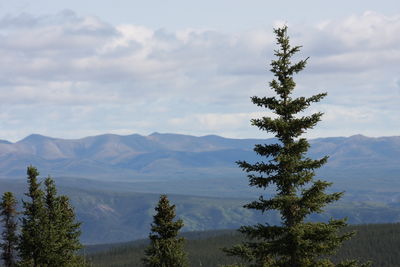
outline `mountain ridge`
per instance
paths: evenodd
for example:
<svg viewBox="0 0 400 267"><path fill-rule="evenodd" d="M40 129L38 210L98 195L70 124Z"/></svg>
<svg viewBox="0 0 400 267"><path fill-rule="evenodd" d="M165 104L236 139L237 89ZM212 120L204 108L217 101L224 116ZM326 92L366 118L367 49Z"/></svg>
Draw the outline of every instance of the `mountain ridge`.
<svg viewBox="0 0 400 267"><path fill-rule="evenodd" d="M77 138L68 138L54 137L36 133L29 134L21 139L14 142L4 139L0 139L0 142L5 142L10 144L14 144L22 141L28 139L42 138L60 140L69 141L87 139L106 136L131 137L130 136L150 137L159 136L175 136L179 137L202 138L218 138L236 140L266 140L263 138L236 138L226 137L214 134L199 135L195 135L176 133L164 132L166 133L153 132L147 135L142 135L137 133L125 134L126 135L121 134L107 133L95 135L91 135ZM325 137L307 138L308 140L331 139L345 139L350 138L357 139L364 138L371 139L394 138L400 138L400 135L384 136L377 136L373 137L360 134L356 134L348 136L331 136ZM271 139L270 137L265 139Z"/></svg>
<svg viewBox="0 0 400 267"><path fill-rule="evenodd" d="M224 172L228 173L238 173L235 162L239 160L256 161L260 159L253 151L254 145L260 143L268 144L277 142L276 138L260 139L240 139L226 138L216 135L196 136L166 133L167 134L153 133L147 136L136 134L126 135L106 134L75 139L63 139L34 134L28 136L15 143L0 142L0 177L23 177L26 166L33 164L45 173L61 176L74 176L90 178L112 179L116 176L126 179L134 179L151 176L159 178L164 177L196 177ZM311 147L308 154L311 158L317 158L327 155L331 156L323 171L336 168L354 171L364 168L369 169L374 173L400 172L400 136L386 137L367 137L360 134L348 137L334 137L310 139Z"/></svg>
<svg viewBox="0 0 400 267"><path fill-rule="evenodd" d="M86 243L113 242L144 237L148 232L152 213L159 194L168 194L177 206L178 215L185 221L186 230L197 230L223 228L234 228L240 225L257 222L264 219L240 207L245 203L262 193L265 197L274 192L269 189L262 191L249 187L246 175L234 162L238 160L256 161L260 159L252 150L255 143L274 143L277 139L233 139L210 135L200 137L184 135L154 133L148 136L135 134L123 136L112 134L107 134L76 139L60 139L37 135L31 135L15 143L0 143L0 177L10 179L0 179L1 190L17 192L18 199L22 198L25 185L26 167L31 164L38 168L43 177L50 174L54 177L61 193L68 195L76 208L78 219L83 222L83 239ZM349 137L316 138L310 140L311 147L307 156L318 158L326 155L330 156L328 164L316 172L318 177L333 183L332 192L346 191L343 201L332 206L320 217L314 218L324 220L330 217L349 217L349 223L397 222L400 208L400 136L373 138L358 135ZM268 220L272 223L278 222L272 213Z"/></svg>

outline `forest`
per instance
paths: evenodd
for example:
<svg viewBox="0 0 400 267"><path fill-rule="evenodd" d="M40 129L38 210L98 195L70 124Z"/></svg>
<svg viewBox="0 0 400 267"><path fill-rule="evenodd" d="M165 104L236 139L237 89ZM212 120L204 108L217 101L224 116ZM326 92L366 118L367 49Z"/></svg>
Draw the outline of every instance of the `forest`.
<svg viewBox="0 0 400 267"><path fill-rule="evenodd" d="M357 233L353 238L345 243L339 250L337 255L333 256L335 262L348 258L354 258L364 260L370 260L373 262L372 266L381 267L396 267L400 261L400 254L398 252L400 245L400 224L379 224L357 225L348 226L344 231L356 231ZM217 231L189 232L181 234L186 238L185 250L188 252L189 261L191 266L213 267L238 262L237 258L228 257L223 253L222 248L227 247L233 244L242 242L244 238L241 234L234 230L221 230ZM87 259L95 266L103 267L110 266L120 267L127 266L143 266L141 260L144 254L144 250L148 243L147 239L118 244L99 245L87 246L82 252L86 253Z"/></svg>

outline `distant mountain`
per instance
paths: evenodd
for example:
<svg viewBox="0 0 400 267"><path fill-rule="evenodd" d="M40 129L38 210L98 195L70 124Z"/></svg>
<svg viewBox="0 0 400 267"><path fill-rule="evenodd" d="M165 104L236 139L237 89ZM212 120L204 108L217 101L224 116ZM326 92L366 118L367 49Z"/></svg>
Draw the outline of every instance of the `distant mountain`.
<svg viewBox="0 0 400 267"><path fill-rule="evenodd" d="M113 179L111 175L119 172L119 176L131 179L144 176L161 176L167 179L169 175L187 176L189 174L194 176L223 168L237 169L235 161L243 159L253 161L258 159L252 150L254 145L258 143L273 143L275 139L230 139L213 135L200 137L186 135L154 133L148 136L143 136L136 134L124 136L108 134L73 140L59 139L33 134L15 143L4 141L0 142L0 176L5 177L24 176L25 169L28 164L34 164L43 172L55 175ZM350 137L322 138L311 140L311 147L309 156L314 158L329 155L330 159L326 169L357 170L373 169L374 173L400 172L400 137L391 137L371 138L360 135Z"/></svg>
<svg viewBox="0 0 400 267"><path fill-rule="evenodd" d="M168 193L176 204L179 216L185 220L186 230L196 230L229 228L266 219L241 208L244 202L257 198L261 193L269 195L272 189L265 192L249 187L246 176L235 164L236 160L260 161L253 151L254 144L276 142L276 139L231 139L213 135L200 137L186 135L153 133L147 137L135 134L124 136L108 134L73 140L53 138L35 134L14 143L4 141L0 141L0 177L9 179L0 179L0 191L10 190L17 193L18 199L22 198L25 186L26 167L31 164L37 166L43 177L51 173L62 192L70 196L78 215L79 220L83 221L83 241L87 243L110 242L128 240L147 236L154 206L160 193ZM318 176L334 183L330 190L346 192L344 200L328 208L327 213L316 218L326 219L331 216L336 217L348 216L351 223L380 222L395 222L400 220L400 137L387 137L373 138L357 135L349 137L322 138L310 140L311 147L308 156L318 158L326 155L330 156L328 164L318 171ZM278 222L278 218L273 213L268 219L270 223Z"/></svg>
<svg viewBox="0 0 400 267"><path fill-rule="evenodd" d="M0 177L7 178L24 178L26 167L31 164L36 166L45 175L50 174L55 177L86 178L107 181L123 181L149 183L156 181L163 183L178 180L182 181L211 179L216 180L228 177L241 179L245 176L234 162L238 160L256 161L261 159L253 152L254 144L276 142L276 139L231 139L213 135L198 137L186 135L154 133L148 136L143 136L136 134L124 136L108 134L73 140L53 138L35 134L29 136L15 143L11 143L6 141L0 142ZM330 157L327 165L317 172L325 178L334 182L339 188L348 189L356 186L358 190L368 190L372 187L376 190L376 186L394 189L393 185L385 184L387 180L399 182L400 174L400 137L388 137L372 138L359 135L348 137L321 138L310 140L311 148L308 155L312 158L319 158L326 155ZM182 193L178 190L174 193Z"/></svg>
<svg viewBox="0 0 400 267"><path fill-rule="evenodd" d="M95 178L113 179L115 175L126 178L131 177L158 175L164 176L177 173L177 169L183 170L193 168L212 168L233 165L236 158L230 156L248 152L254 142L250 140L236 140L213 136L197 137L181 135L155 133L149 136L132 135L126 136L113 135L109 134L74 140L68 140L52 138L39 135L31 135L15 143L0 143L0 176L5 177L23 176L27 165L34 164L44 173L50 173L54 175L71 176Z"/></svg>

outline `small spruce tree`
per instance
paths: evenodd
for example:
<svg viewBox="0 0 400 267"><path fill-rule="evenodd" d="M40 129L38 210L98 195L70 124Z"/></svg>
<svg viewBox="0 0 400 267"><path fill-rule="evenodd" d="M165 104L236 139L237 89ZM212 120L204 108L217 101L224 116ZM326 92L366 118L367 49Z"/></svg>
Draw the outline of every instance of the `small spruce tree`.
<svg viewBox="0 0 400 267"><path fill-rule="evenodd" d="M253 150L265 160L251 164L245 161L239 161L238 165L247 172L250 186L264 189L272 185L276 188L277 194L268 199L261 195L259 199L244 206L246 208L266 212L273 210L279 211L282 219L281 225L273 226L268 224L259 224L251 226L243 226L238 230L248 237L249 241L229 249L224 249L229 255L238 256L249 262L253 266L278 266L293 267L336 266L326 257L334 252L343 242L351 237L354 233L339 233L339 230L346 226L345 220L332 219L327 222L305 222L306 217L313 213L321 213L324 206L339 199L343 193L326 194L324 190L332 184L325 181L314 179L315 171L327 162L328 157L314 160L305 156L309 146L308 140L299 137L318 123L322 115L320 112L306 116L294 116L303 111L313 103L319 102L327 93L318 94L308 98L302 97L293 98L292 93L296 84L293 79L293 75L304 69L307 59L295 63L291 63L291 57L300 50L300 46L291 47L287 33L287 27L274 29L280 49L275 51L276 60L271 63L271 71L275 77L269 84L277 96L267 97L252 97L252 102L258 106L271 110L277 115L273 118L267 117L252 120L252 125L256 126L261 130L273 133L278 140L276 144L257 144ZM338 266L357 266L355 261L342 262Z"/></svg>
<svg viewBox="0 0 400 267"><path fill-rule="evenodd" d="M184 238L178 236L178 232L183 226L183 221L181 220L173 221L175 217L175 205L170 205L169 201L166 195L161 195L158 204L155 209L156 211L153 222L151 226L151 232L149 236L150 241L150 245L145 251L145 256L143 260L144 265L150 267L184 267L188 266L187 256L183 249L184 242Z"/></svg>
<svg viewBox="0 0 400 267"><path fill-rule="evenodd" d="M0 246L2 250L1 256L6 267L11 267L16 266L17 248L18 244L17 225L17 219L16 221L17 212L16 208L17 202L14 196L11 192L5 192L2 197L2 201L0 205L3 227L2 237L3 241Z"/></svg>
<svg viewBox="0 0 400 267"><path fill-rule="evenodd" d="M71 205L70 205L68 197L64 196L57 196L57 190L54 181L51 177L45 178L45 203L47 219L44 223L46 223L45 232L47 242L46 251L47 256L46 261L48 266L77 266L72 264L76 262L79 257L75 254L82 246L79 241L80 233L80 223L76 222L74 211Z"/></svg>

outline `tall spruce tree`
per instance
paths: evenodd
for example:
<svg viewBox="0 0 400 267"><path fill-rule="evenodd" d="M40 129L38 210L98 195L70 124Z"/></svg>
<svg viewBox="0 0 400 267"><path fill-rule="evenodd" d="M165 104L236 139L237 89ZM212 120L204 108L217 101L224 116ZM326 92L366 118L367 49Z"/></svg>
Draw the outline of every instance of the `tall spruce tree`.
<svg viewBox="0 0 400 267"><path fill-rule="evenodd" d="M17 202L14 196L11 192L5 192L2 197L2 201L0 205L3 227L2 237L3 241L0 246L2 250L1 259L2 257L5 267L11 267L16 266L17 249L18 243L17 226L17 222L16 215L17 217L17 212L16 208Z"/></svg>
<svg viewBox="0 0 400 267"><path fill-rule="evenodd" d="M46 255L46 248L47 242L45 234L45 229L47 221L44 199L44 193L41 189L38 181L39 171L34 167L30 165L27 169L28 191L25 195L30 199L23 202L23 213L19 249L22 266L31 266L36 267L41 266L45 263Z"/></svg>
<svg viewBox="0 0 400 267"><path fill-rule="evenodd" d="M56 263L59 257L63 257L63 255L59 253L59 242L58 244L59 234L58 224L59 224L61 210L60 209L57 197L57 191L53 181L50 176L45 179L45 194L44 199L46 211L46 217L44 218L42 223L46 225L44 234L46 241L46 265L52 266Z"/></svg>
<svg viewBox="0 0 400 267"><path fill-rule="evenodd" d="M315 171L327 162L328 157L314 160L305 156L309 146L308 140L299 137L318 123L323 115L319 112L308 116L294 116L308 108L312 103L319 102L327 93L323 93L308 97L293 97L292 93L296 84L293 79L294 75L304 69L307 59L292 63L290 58L300 50L300 46L292 47L289 42L286 26L274 30L279 48L275 53L276 59L271 62L271 71L276 77L268 84L277 96L267 97L251 97L252 102L256 105L271 110L277 117L263 117L259 119L252 119L252 124L264 131L274 133L278 141L274 144L257 144L253 150L265 160L252 164L242 160L237 163L248 175L250 186L264 189L270 186L275 186L277 194L267 199L262 194L259 199L244 206L246 208L260 211L264 213L273 210L279 211L282 219L281 225L273 226L267 223L250 226L243 226L238 230L248 237L249 241L226 250L229 255L238 256L248 261L251 266L283 266L287 267L326 266L335 266L326 256L334 253L341 243L351 237L353 233L338 233L346 224L344 219L338 220L332 219L327 222L305 222L306 217L313 213L321 213L324 206L339 199L343 193L328 194L324 192L332 183L314 179ZM342 262L338 266L357 266L355 261Z"/></svg>
<svg viewBox="0 0 400 267"><path fill-rule="evenodd" d="M158 204L155 209L157 213L153 216L154 220L151 226L151 232L149 236L151 242L149 246L145 251L145 257L143 260L144 265L150 267L184 267L188 266L187 256L183 249L184 241L183 237L178 237L178 232L183 226L183 221L181 220L173 221L175 217L175 205L170 205L169 201L166 195L161 195Z"/></svg>

